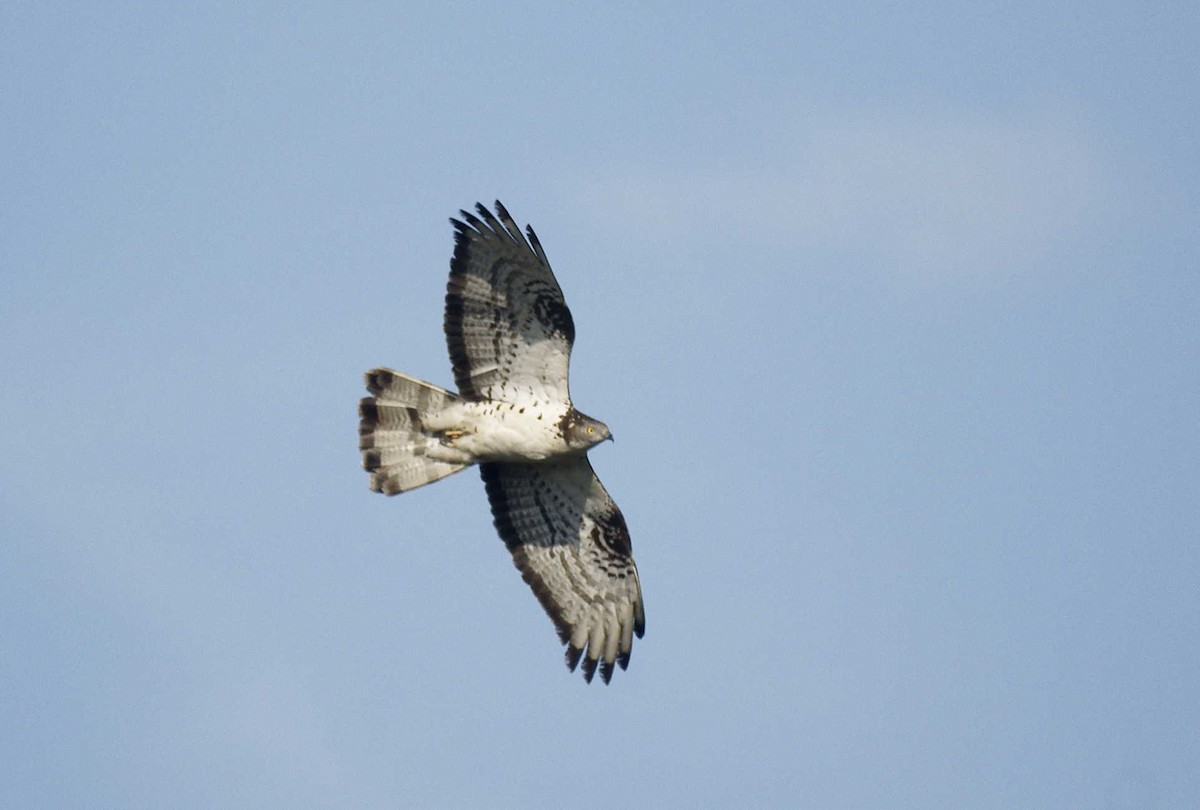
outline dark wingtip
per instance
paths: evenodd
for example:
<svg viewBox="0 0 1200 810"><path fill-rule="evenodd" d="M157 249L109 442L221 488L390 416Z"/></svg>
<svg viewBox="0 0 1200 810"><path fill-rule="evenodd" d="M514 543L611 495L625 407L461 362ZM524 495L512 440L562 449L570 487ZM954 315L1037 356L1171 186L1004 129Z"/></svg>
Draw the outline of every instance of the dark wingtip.
<svg viewBox="0 0 1200 810"><path fill-rule="evenodd" d="M370 393L378 395L386 386L388 381L394 376L394 372L390 369L382 368L376 368L365 372L364 377L365 386Z"/></svg>
<svg viewBox="0 0 1200 810"><path fill-rule="evenodd" d="M620 652L617 658L617 665L623 670L627 670L630 661L631 651Z"/></svg>
<svg viewBox="0 0 1200 810"><path fill-rule="evenodd" d="M584 678L587 683L591 683L598 665L598 660L590 657L585 657L582 662L581 668Z"/></svg>
<svg viewBox="0 0 1200 810"><path fill-rule="evenodd" d="M572 645L568 645L565 654L565 660L569 671L574 672L582 655L583 650Z"/></svg>
<svg viewBox="0 0 1200 810"><path fill-rule="evenodd" d="M481 231L485 228L494 234L499 235L504 232L504 228L502 224L491 211L481 203L476 203L476 209L482 222L478 226Z"/></svg>
<svg viewBox="0 0 1200 810"><path fill-rule="evenodd" d="M381 453L378 449L370 448L365 448L362 457L362 463L363 469L369 472L373 472L379 469L381 465Z"/></svg>
<svg viewBox="0 0 1200 810"><path fill-rule="evenodd" d="M557 611L553 612L547 611L551 618L554 624L556 633L561 644L568 645L571 634L571 626L561 618L561 612Z"/></svg>
<svg viewBox="0 0 1200 810"><path fill-rule="evenodd" d="M614 666L613 662L603 661L600 664L600 673L603 683L608 684L610 683L614 670Z"/></svg>
<svg viewBox="0 0 1200 810"><path fill-rule="evenodd" d="M365 397L360 400L359 407L359 414L361 422L360 427L360 433L365 429L372 429L378 422L378 408L374 397Z"/></svg>

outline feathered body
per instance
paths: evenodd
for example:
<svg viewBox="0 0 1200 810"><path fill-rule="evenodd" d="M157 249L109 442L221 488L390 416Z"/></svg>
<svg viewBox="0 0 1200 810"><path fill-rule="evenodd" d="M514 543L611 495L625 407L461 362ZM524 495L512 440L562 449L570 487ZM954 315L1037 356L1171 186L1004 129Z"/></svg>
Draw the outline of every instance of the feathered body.
<svg viewBox="0 0 1200 810"><path fill-rule="evenodd" d="M607 683L615 666L627 667L634 637L644 633L644 607L625 520L591 469L586 450L612 437L606 425L575 410L568 391L568 369L575 324L533 229L526 240L499 201L494 215L480 204L477 217L465 211L455 225L456 241L445 305L445 329L459 395L389 369L375 369L365 375L369 396L360 402L360 447L373 490L391 495L417 488L478 463L497 527L522 575L555 623L572 669L582 660L585 678L590 681L597 667Z"/></svg>

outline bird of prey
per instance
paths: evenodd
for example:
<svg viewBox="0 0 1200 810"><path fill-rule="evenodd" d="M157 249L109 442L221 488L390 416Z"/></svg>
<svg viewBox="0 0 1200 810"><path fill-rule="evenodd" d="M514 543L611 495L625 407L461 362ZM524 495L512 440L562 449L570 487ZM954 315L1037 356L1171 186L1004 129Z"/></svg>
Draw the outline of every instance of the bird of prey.
<svg viewBox="0 0 1200 810"><path fill-rule="evenodd" d="M375 368L364 375L370 395L360 401L359 445L372 490L390 495L411 490L478 464L497 529L522 575L554 623L572 672L579 663L588 683L598 669L606 684L617 666L628 667L633 637L644 634L644 604L625 519L592 470L586 451L612 436L606 425L574 409L568 389L568 367L574 336L574 322L544 251L530 226L526 238L498 200L494 214L481 204L453 220L455 243L445 301L444 327L458 394L387 368Z"/></svg>

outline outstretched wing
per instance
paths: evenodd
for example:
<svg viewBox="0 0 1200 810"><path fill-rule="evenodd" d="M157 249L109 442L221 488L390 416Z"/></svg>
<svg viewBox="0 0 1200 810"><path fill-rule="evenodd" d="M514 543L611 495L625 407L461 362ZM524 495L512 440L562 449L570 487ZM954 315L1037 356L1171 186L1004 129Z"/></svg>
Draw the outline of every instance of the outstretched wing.
<svg viewBox="0 0 1200 810"><path fill-rule="evenodd" d="M513 556L514 562L555 624L566 653L567 666L573 671L582 657L584 678L590 682L598 666L604 683L609 682L615 666L628 667L634 634L641 638L644 632L644 606L628 530L623 516L594 473L586 456L578 455L538 464L487 462L480 467L498 531Z"/></svg>
<svg viewBox="0 0 1200 810"><path fill-rule="evenodd" d="M568 366L574 331L572 317L544 253L531 227L527 229L528 242L500 201L495 202L496 216L481 204L476 204L477 216L461 210L462 220L451 219L457 234L446 298L444 325L454 374L460 394L469 399L497 399L513 401L518 397L558 403L569 403Z"/></svg>

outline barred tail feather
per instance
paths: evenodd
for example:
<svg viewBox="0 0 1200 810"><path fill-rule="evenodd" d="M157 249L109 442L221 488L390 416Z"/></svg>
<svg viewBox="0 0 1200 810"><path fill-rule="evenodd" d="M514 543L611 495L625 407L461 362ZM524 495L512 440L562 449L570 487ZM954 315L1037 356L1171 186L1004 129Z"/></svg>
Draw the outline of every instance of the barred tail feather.
<svg viewBox="0 0 1200 810"><path fill-rule="evenodd" d="M364 469L371 473L371 490L391 495L411 490L465 469L466 465L426 458L427 449L439 443L438 439L424 432L422 428L422 416L437 412L458 398L454 393L389 369L379 368L365 374L366 386L372 396L363 398L360 403L359 445Z"/></svg>

